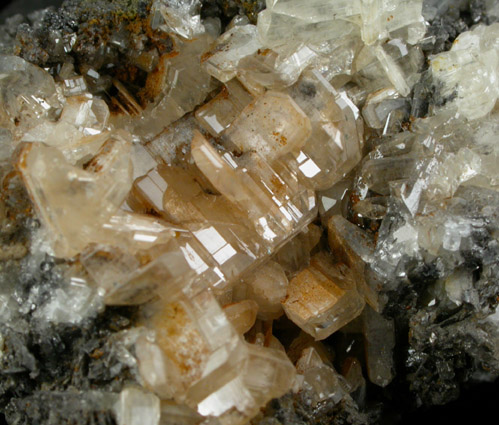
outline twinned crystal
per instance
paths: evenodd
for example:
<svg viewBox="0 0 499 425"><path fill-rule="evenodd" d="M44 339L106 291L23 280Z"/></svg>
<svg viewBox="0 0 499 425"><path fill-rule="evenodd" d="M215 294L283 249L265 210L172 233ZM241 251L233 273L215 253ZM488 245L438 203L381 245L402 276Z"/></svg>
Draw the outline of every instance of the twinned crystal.
<svg viewBox="0 0 499 425"><path fill-rule="evenodd" d="M0 36L0 392L0 417L13 424L232 425L375 423L393 416L394 399L406 412L416 405L442 404L456 397L462 383L499 378L498 282L499 235L499 158L498 13L494 2L411 0L298 0L236 1L163 0L66 2L59 11L47 9L28 16L11 17Z"/></svg>

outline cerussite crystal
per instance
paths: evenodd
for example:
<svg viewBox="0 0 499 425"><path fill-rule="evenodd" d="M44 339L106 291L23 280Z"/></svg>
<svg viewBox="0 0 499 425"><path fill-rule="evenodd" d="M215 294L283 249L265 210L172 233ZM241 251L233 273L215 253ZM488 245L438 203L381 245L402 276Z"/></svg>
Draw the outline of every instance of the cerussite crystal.
<svg viewBox="0 0 499 425"><path fill-rule="evenodd" d="M377 424L419 407L445 403L457 397L462 384L499 378L498 301L499 216L498 9L494 1L408 0L95 0L82 2L65 0L61 7L11 17L0 28L0 419L10 424L192 425Z"/></svg>
<svg viewBox="0 0 499 425"><path fill-rule="evenodd" d="M354 277L348 269L339 265L334 265L327 255L319 254L311 259L311 264L295 276L290 282L286 299L283 303L284 310L289 318L306 332L318 339L324 339L342 327L361 313L365 303L364 299L358 293Z"/></svg>

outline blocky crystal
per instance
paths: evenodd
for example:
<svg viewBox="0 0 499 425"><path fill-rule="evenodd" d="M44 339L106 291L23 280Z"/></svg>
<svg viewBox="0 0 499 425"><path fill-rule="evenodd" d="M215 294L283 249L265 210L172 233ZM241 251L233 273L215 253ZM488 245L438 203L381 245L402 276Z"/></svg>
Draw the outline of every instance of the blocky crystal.
<svg viewBox="0 0 499 425"><path fill-rule="evenodd" d="M125 133L118 132L111 135L85 169L70 164L58 149L37 143L26 144L21 148L17 166L44 223L50 230L54 255L61 257L71 257L82 251L101 231L102 226L115 214L127 195L132 183L132 169L130 157L131 145Z"/></svg>
<svg viewBox="0 0 499 425"><path fill-rule="evenodd" d="M289 318L306 332L318 339L324 339L358 316L362 312L365 302L357 291L355 278L345 266L334 265L327 254L321 253L311 258L311 264L290 281L287 297L283 303L284 310Z"/></svg>

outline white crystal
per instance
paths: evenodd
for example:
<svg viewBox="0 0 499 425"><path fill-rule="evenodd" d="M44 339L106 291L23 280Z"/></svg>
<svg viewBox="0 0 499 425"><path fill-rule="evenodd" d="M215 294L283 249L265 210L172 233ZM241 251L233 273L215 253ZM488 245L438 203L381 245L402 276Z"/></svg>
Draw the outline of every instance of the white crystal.
<svg viewBox="0 0 499 425"><path fill-rule="evenodd" d="M485 116L493 109L499 96L499 22L489 26L481 25L472 30L460 34L453 44L451 50L437 55L431 59L431 70L434 77L442 86L442 96L456 98L447 103L446 107L454 107L465 117L472 120Z"/></svg>

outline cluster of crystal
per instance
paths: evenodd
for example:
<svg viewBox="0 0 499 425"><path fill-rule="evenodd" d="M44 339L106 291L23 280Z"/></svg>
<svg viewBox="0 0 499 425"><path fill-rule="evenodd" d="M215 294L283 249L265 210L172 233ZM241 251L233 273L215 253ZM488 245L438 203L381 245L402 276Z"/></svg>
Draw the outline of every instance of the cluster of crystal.
<svg viewBox="0 0 499 425"><path fill-rule="evenodd" d="M186 297L185 290L180 286L169 288L170 295L167 303L162 303L152 317L148 319L149 324L156 330L154 338L145 338L137 343L137 352L141 374L147 385L163 398L174 398L177 402L184 403L194 408L203 416L217 416L222 423L243 423L256 414L259 408L272 398L281 396L293 386L295 368L283 352L271 348L263 347L243 341L227 317L227 309L222 310L210 291L203 291L194 296Z"/></svg>
<svg viewBox="0 0 499 425"><path fill-rule="evenodd" d="M0 226L7 238L13 203L3 192L16 178L24 184L41 225L32 238L29 274L45 257L65 266L56 290L37 307L30 297L20 309L37 320L66 325L80 324L107 306L136 306L133 327L108 342L121 366L126 365L135 383L120 384L112 399L112 414L120 425L174 423L248 424L272 398L300 396L315 414L328 405L366 407L366 382L385 388L394 378L395 323L388 315L416 304L395 301L397 294L413 293L414 269L434 278L423 294L454 307L475 308L477 321L490 314L499 250L498 149L498 25L479 26L457 38L451 50L430 58L430 71L422 75L426 29L421 0L268 0L255 25L238 15L220 36L220 20L202 17L200 0L153 0L147 12L148 37L171 43L171 48L155 48L142 38L141 48L127 54L134 84L121 81L119 72L72 61L44 70L16 56L0 56ZM429 338L418 324L437 316L430 312L407 323L413 346ZM20 297L1 290L0 317L13 324L17 316L10 311ZM19 260L29 251L23 244L1 249L0 259ZM429 118L410 117L430 101ZM334 360L326 344L336 343ZM439 17L436 4L425 11ZM16 171L7 164L12 155Z"/></svg>
<svg viewBox="0 0 499 425"><path fill-rule="evenodd" d="M492 111L499 96L499 22L488 26L480 25L471 31L462 33L454 42L450 51L438 54L431 59L431 69L433 76L442 87L440 88L442 97L449 100L445 105L446 108L453 107L463 116L471 120L483 117Z"/></svg>
<svg viewBox="0 0 499 425"><path fill-rule="evenodd" d="M223 82L237 76L250 91L260 93L265 89L281 89L295 83L304 69L310 66L317 68L329 80L336 77L345 84L357 72L355 79L368 92L393 86L401 95L406 96L417 79L417 73L422 63L422 54L414 45L424 37L426 28L422 13L422 1L385 1L367 0L345 1L313 1L304 3L298 0L268 0L266 9L259 14L257 27L246 25L234 26L218 40L215 46L204 59L206 71Z"/></svg>

